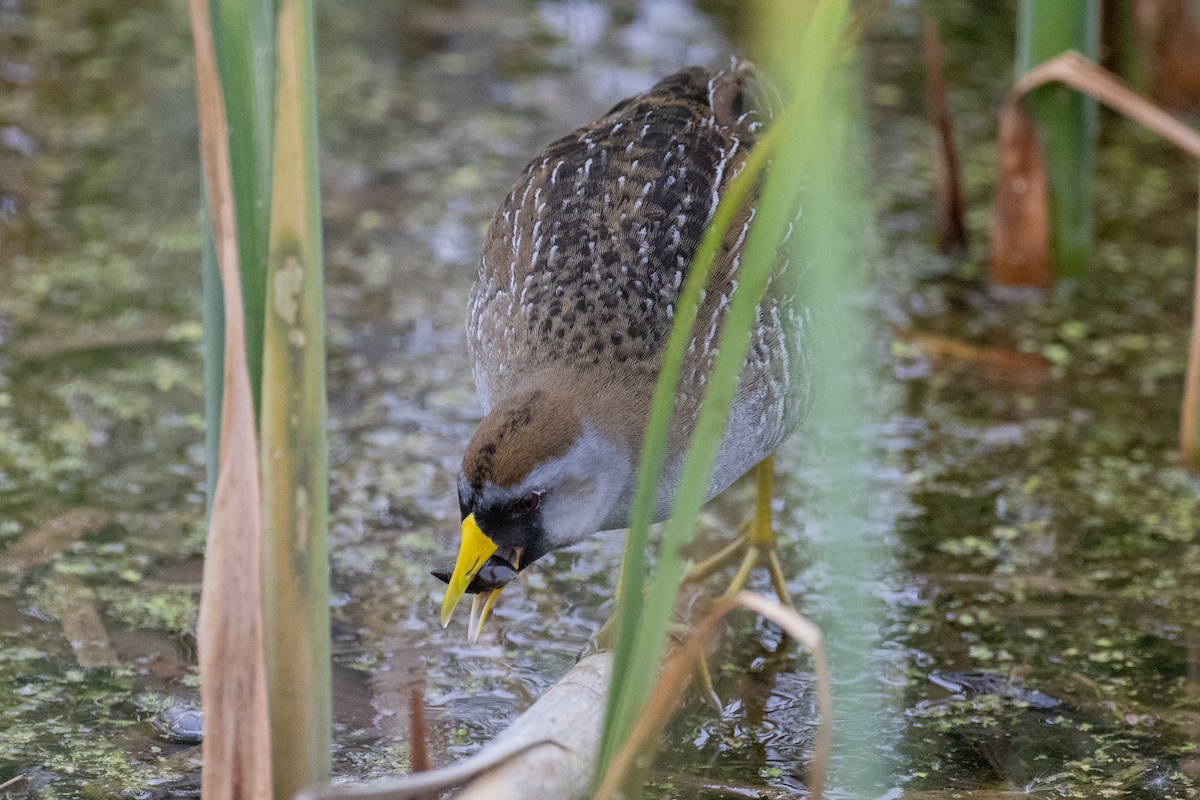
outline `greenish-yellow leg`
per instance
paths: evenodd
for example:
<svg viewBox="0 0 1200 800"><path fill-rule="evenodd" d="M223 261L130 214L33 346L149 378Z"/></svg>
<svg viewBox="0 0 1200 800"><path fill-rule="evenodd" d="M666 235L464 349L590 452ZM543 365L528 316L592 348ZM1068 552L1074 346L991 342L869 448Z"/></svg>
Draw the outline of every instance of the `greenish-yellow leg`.
<svg viewBox="0 0 1200 800"><path fill-rule="evenodd" d="M687 577L688 581L700 581L741 558L738 568L722 598L729 598L741 591L755 566L764 561L770 575L775 592L782 603L792 608L791 600L782 566L778 558L776 537L771 524L771 503L773 483L773 456L769 456L755 467L757 492L754 517L742 526L734 540L713 555L692 567ZM696 675L701 696L720 713L722 706L714 688L710 670L705 658L701 655L696 666Z"/></svg>
<svg viewBox="0 0 1200 800"><path fill-rule="evenodd" d="M757 490L756 506L753 518L743 525L734 541L724 547L714 555L693 566L687 578L692 581L703 580L715 572L734 562L740 553L741 560L737 570L723 597L731 597L743 588L752 570L761 562L765 562L776 594L785 605L792 606L791 600L782 566L778 557L776 537L771 524L771 502L773 483L773 456L769 456L755 467Z"/></svg>
<svg viewBox="0 0 1200 800"><path fill-rule="evenodd" d="M734 540L713 555L692 567L687 576L689 582L698 582L740 559L739 567L722 598L730 598L743 588L752 570L761 562L765 562L776 594L785 605L792 606L785 576L776 550L777 542L771 523L771 503L773 483L773 456L765 459L755 467L757 490L755 512L752 519L743 524ZM701 655L696 665L696 679L701 696L720 713L723 706L715 691L711 674L706 659ZM596 636L598 646L602 648L611 645L610 619ZM623 563L617 585L622 581L624 570Z"/></svg>

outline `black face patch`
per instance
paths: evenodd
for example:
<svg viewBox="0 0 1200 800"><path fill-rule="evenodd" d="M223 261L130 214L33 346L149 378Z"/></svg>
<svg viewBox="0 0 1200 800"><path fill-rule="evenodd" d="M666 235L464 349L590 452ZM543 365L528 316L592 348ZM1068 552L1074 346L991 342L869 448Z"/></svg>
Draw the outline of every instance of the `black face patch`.
<svg viewBox="0 0 1200 800"><path fill-rule="evenodd" d="M522 496L500 503L484 503L467 511L475 515L475 521L486 536L502 548L520 549L524 553L537 551L546 538L540 509L529 512L523 503ZM526 560L523 554L519 567L524 567ZM475 498L482 500L485 493L478 493Z"/></svg>

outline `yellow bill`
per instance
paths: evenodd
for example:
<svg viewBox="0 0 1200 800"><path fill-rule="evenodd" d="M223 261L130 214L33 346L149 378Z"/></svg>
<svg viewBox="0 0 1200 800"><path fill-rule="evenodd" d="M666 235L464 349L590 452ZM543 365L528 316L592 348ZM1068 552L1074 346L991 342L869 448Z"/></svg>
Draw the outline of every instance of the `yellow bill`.
<svg viewBox="0 0 1200 800"><path fill-rule="evenodd" d="M447 627L454 610L474 578L497 549L497 545L484 534L471 513L462 522L462 538L453 573L448 583L441 609L441 625Z"/></svg>
<svg viewBox="0 0 1200 800"><path fill-rule="evenodd" d="M479 636L483 626L503 588L496 588L476 594L473 600L468 630L468 640L470 644L475 644Z"/></svg>

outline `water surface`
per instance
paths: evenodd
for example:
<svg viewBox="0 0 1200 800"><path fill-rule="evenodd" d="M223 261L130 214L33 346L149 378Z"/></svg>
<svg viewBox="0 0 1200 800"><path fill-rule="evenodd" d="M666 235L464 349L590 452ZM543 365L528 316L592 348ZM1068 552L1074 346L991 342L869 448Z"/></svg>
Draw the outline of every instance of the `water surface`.
<svg viewBox="0 0 1200 800"><path fill-rule="evenodd" d="M1194 166L1135 128L1107 119L1100 165L1096 278L1067 297L1014 303L989 296L981 282L993 165L994 113L1010 71L1011 4L927 3L942 21L970 209L971 255L951 262L932 251L932 157L922 98L918 14L907 2L886 9L865 47L879 230L875 494L864 522L878 538L880 569L857 578L887 609L875 676L839 675L839 681L876 687L879 756L896 774L880 795L994 797L1011 792L1045 796L1186 797L1200 776L1200 636L1193 613L1200 598L1197 483L1174 466L1175 431L1189 322L1195 198ZM198 193L190 40L182 5L163 0L0 1L0 492L0 683L0 781L25 774L13 797L170 797L196 794L194 613L203 540L204 470L196 205ZM407 770L408 693L419 686L430 704L433 758L441 764L475 751L570 667L608 613L622 539L610 534L544 560L507 591L480 643L469 647L460 621L443 632L435 621L440 587L426 571L447 561L456 541L455 467L480 413L471 387L462 316L485 224L521 168L541 146L682 65L722 65L745 33L734 3L680 0L528 2L523 0L318 4L321 126L329 307L336 772L349 780ZM815 728L810 664L769 626L740 618L715 663L723 717L693 700L670 730L650 795L666 798L773 797L799 794ZM781 453L778 514L794 596L817 623L834 619L821 529L805 508L824 472L798 436ZM914 331L1001 350L1010 360L943 360L911 342ZM712 504L704 523L715 541L749 512L748 486Z"/></svg>

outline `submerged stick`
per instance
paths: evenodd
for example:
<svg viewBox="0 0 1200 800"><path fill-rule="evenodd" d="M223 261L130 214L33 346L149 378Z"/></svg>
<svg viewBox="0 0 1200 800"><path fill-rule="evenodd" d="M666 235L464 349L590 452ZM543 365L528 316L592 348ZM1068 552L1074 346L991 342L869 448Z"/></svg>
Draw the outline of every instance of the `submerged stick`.
<svg viewBox="0 0 1200 800"><path fill-rule="evenodd" d="M151 347L176 345L187 342L179 334L175 326L153 320L133 328L122 328L99 326L82 326L69 333L56 333L17 340L13 346L18 358L29 361L44 361L66 356L103 350L127 350Z"/></svg>
<svg viewBox="0 0 1200 800"><path fill-rule="evenodd" d="M983 368L988 377L999 378L1013 382L1038 382L1048 377L1052 365L1048 359L1039 354L986 345L976 345L953 338L906 327L893 326L892 331L897 341L913 346L935 361L951 361L966 365L976 365Z"/></svg>
<svg viewBox="0 0 1200 800"><path fill-rule="evenodd" d="M584 793L591 777L612 668L612 653L601 652L582 659L508 728L477 753L444 769L417 773L398 779L355 786L310 788L298 794L296 800L417 800L476 779L457 796L459 800L479 799L564 800Z"/></svg>
<svg viewBox="0 0 1200 800"><path fill-rule="evenodd" d="M80 508L70 510L45 522L40 528L25 534L0 555L0 567L16 571L25 571L50 561L57 554L64 551L88 533L103 527L110 521L111 515L102 509Z"/></svg>
<svg viewBox="0 0 1200 800"><path fill-rule="evenodd" d="M54 592L52 611L59 621L64 635L71 647L79 666L86 669L103 668L114 669L120 667L121 663L113 648L106 628L99 614L94 591L74 576L65 576Z"/></svg>

